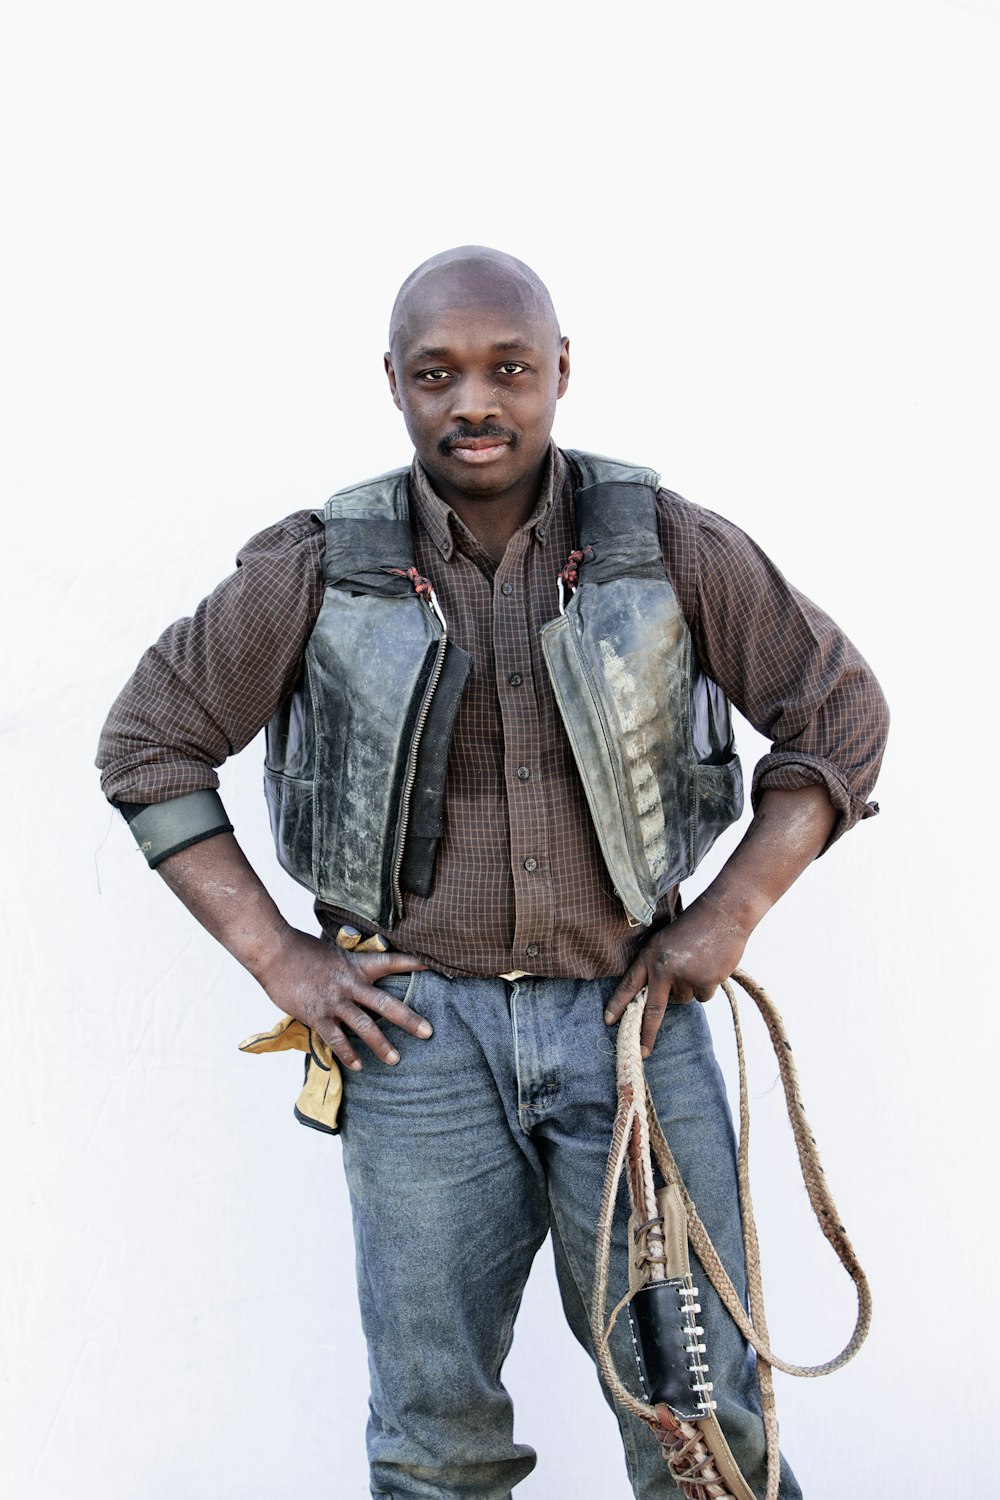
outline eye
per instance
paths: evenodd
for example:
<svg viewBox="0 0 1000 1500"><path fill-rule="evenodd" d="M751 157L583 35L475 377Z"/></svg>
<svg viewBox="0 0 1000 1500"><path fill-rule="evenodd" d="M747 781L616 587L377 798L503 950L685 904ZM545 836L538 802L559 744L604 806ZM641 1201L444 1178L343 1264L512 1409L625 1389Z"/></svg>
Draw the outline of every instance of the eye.
<svg viewBox="0 0 1000 1500"><path fill-rule="evenodd" d="M416 376L417 381L423 383L432 384L441 383L448 378L448 371L441 369L434 369L420 372Z"/></svg>
<svg viewBox="0 0 1000 1500"><path fill-rule="evenodd" d="M515 376L525 370L526 366L517 362L509 361L503 363L499 368L501 374L508 376Z"/></svg>

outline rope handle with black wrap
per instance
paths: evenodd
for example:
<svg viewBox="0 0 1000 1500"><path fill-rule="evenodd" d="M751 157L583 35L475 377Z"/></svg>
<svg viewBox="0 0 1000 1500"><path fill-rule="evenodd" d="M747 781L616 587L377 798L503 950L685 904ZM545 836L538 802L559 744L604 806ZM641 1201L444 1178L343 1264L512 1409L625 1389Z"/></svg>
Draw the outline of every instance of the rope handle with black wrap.
<svg viewBox="0 0 1000 1500"><path fill-rule="evenodd" d="M639 1038L646 990L632 1000L620 1022L616 1061L618 1102L598 1222L598 1245L591 1328L601 1372L616 1401L654 1430L674 1478L686 1500L755 1500L728 1447L711 1400L710 1359L697 1318L700 1309L688 1259L689 1241L727 1311L756 1353L767 1458L767 1500L776 1500L781 1472L772 1377L773 1368L799 1377L818 1377L843 1367L861 1347L871 1322L871 1298L867 1280L836 1210L803 1107L792 1051L779 1013L764 989L741 969L731 976L760 1010L776 1055L787 1109L807 1193L820 1227L856 1287L857 1317L852 1337L837 1357L812 1367L781 1360L772 1350L765 1316L758 1239L749 1186L749 1111L745 1057L736 995L731 981L722 983L733 1018L738 1062L740 1124L737 1169L750 1309L749 1317L697 1213L657 1119L644 1074ZM624 1170L633 1211L629 1222L630 1288L607 1316L611 1236L617 1191ZM643 1386L650 1400L638 1399L622 1382L608 1344L619 1314L628 1307ZM653 1162L663 1178L663 1188L655 1188Z"/></svg>

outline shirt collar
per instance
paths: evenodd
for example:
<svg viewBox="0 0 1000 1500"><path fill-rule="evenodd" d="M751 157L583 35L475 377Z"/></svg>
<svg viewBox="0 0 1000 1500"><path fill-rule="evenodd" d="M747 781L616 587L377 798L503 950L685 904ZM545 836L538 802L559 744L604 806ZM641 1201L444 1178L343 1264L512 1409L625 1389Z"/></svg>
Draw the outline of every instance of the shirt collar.
<svg viewBox="0 0 1000 1500"><path fill-rule="evenodd" d="M427 472L415 454L410 471L410 497L415 515L445 559L450 560L456 545L469 535L467 528L451 507L436 494ZM546 523L555 501L563 495L567 473L567 463L559 449L550 441L538 503L522 529L534 530L538 542L544 545L547 532Z"/></svg>

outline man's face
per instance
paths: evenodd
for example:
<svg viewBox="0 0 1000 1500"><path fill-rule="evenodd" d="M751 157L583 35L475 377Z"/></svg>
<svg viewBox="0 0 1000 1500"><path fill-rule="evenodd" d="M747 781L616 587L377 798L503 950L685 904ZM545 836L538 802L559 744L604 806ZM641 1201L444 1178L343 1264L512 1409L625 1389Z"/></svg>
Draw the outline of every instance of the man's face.
<svg viewBox="0 0 1000 1500"><path fill-rule="evenodd" d="M449 308L441 295L428 306L415 308L384 359L393 399L402 412L411 441L442 498L491 499L514 491L538 477L547 451L557 401L566 388L569 371L568 341L560 338L550 321L527 312L460 297L464 305Z"/></svg>

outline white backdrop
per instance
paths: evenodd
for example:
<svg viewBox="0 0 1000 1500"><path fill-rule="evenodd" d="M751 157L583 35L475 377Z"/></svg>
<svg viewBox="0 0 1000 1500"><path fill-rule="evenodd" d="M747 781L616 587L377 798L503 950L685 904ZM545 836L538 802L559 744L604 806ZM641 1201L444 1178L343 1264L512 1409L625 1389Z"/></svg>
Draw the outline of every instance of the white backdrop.
<svg viewBox="0 0 1000 1500"><path fill-rule="evenodd" d="M19 1500L268 1500L293 1495L364 1496L365 1374L338 1144L295 1125L296 1061L242 1057L235 1044L269 1022L270 1002L171 900L101 800L91 762L102 716L145 645L229 569L238 544L267 522L409 456L380 368L388 308L401 277L429 252L468 240L496 244L531 262L550 285L576 358L558 439L658 466L671 486L740 522L849 629L880 673L894 710L894 734L878 793L884 811L811 869L753 939L746 959L786 1014L829 1179L876 1291L875 1331L856 1362L826 1383L780 1382L784 1442L810 1500L993 1492L995 1119L993 686L984 657L992 610L998 346L996 164L1000 5L919 0L619 5L598 12L538 2L472 11L374 3L362 12L311 3L37 4L9 22L3 47L5 468L4 937L0 1481ZM560 1318L547 1247L533 1275L508 1368L521 1438L541 1451L523 1500L622 1500L628 1494L611 1418ZM826 1358L850 1329L851 1291L806 1218L768 1057L754 1045L756 1176L775 1341L791 1358ZM288 914L309 922L308 903L269 858L256 745L224 771L223 792L246 845Z"/></svg>

